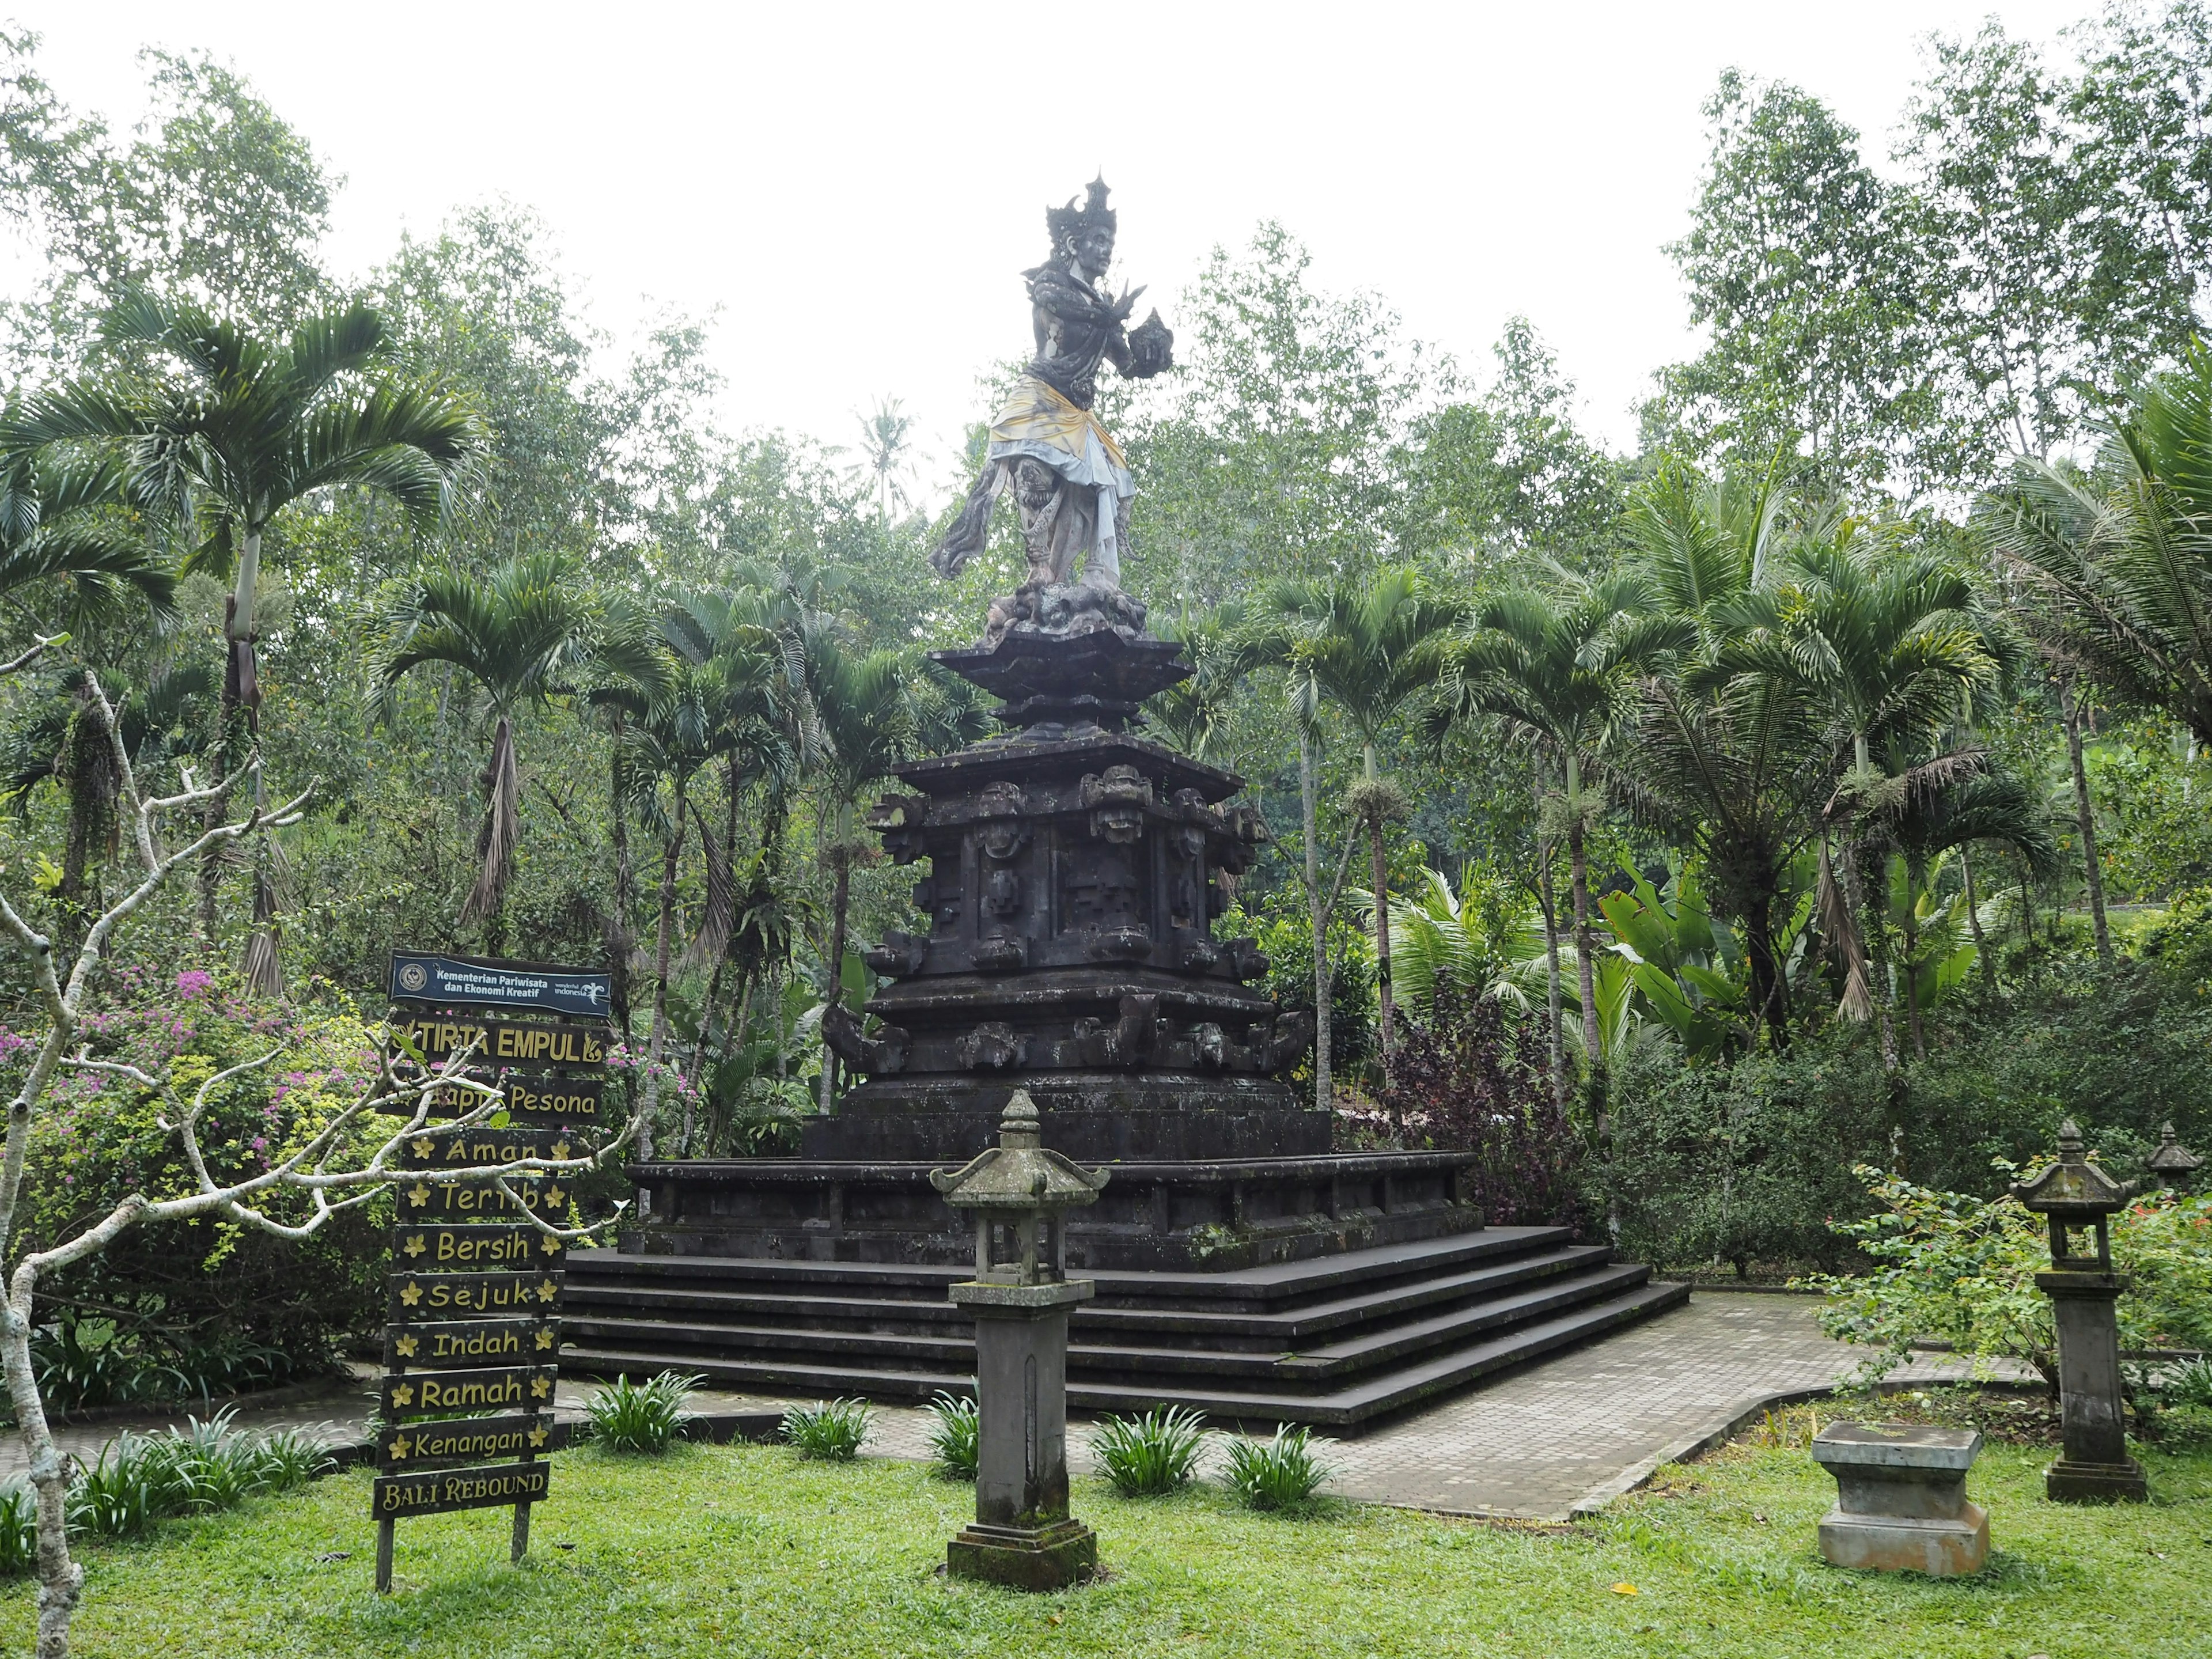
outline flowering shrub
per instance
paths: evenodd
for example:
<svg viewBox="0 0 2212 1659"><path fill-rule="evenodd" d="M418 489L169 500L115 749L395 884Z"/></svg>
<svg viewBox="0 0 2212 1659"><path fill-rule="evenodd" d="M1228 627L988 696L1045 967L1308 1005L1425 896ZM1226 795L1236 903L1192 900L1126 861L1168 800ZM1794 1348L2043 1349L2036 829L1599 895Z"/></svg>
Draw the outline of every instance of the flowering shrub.
<svg viewBox="0 0 2212 1659"><path fill-rule="evenodd" d="M296 1244L213 1218L125 1233L105 1251L41 1283L44 1357L67 1373L82 1358L84 1387L62 1389L81 1405L136 1393L222 1393L326 1368L340 1340L377 1322L389 1203L380 1199L340 1218L310 1242ZM215 976L194 969L165 975L125 967L114 972L109 1005L85 1019L82 1040L94 1057L122 1060L169 1080L185 1095L218 1070L277 1050L275 1060L226 1083L203 1122L202 1148L217 1180L251 1175L302 1145L374 1077L372 1033L341 998L314 991L298 1011L249 1003ZM161 1126L161 1099L123 1078L64 1071L56 1076L32 1127L17 1245L37 1249L76 1234L133 1191L163 1199L188 1192L191 1182L176 1137ZM0 1073L25 1066L34 1035L0 1029ZM372 1118L339 1156L365 1158L377 1131ZM276 1199L307 1212L304 1195Z"/></svg>
<svg viewBox="0 0 2212 1659"><path fill-rule="evenodd" d="M1502 1224L1575 1224L1582 1218L1577 1176L1578 1137L1552 1096L1541 1018L1510 1011L1499 1000L1440 989L1427 1023L1402 1020L1382 1103L1402 1145L1476 1152L1482 1156L1468 1173L1469 1198L1492 1223Z"/></svg>
<svg viewBox="0 0 2212 1659"><path fill-rule="evenodd" d="M1916 1339L1948 1340L1962 1355L2014 1358L2030 1364L2055 1389L2057 1369L2051 1302L2033 1278L2051 1266L2047 1224L2008 1195L1990 1200L1923 1188L1863 1164L1855 1170L1882 1208L1866 1220L1832 1224L1876 1265L1864 1276L1815 1275L1799 1281L1828 1293L1820 1323L1832 1336L1881 1350L1867 1368L1876 1376L1906 1361ZM2212 1199L2159 1194L2129 1205L2111 1219L2115 1269L2133 1281L2117 1305L2123 1349L2212 1346ZM2001 1162L1997 1167L2009 1176L2016 1166Z"/></svg>

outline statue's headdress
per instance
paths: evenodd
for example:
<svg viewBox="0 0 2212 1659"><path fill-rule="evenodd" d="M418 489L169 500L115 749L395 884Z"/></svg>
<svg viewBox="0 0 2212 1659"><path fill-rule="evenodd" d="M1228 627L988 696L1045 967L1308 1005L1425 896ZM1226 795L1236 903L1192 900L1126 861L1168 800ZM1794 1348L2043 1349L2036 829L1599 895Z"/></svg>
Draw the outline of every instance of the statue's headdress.
<svg viewBox="0 0 2212 1659"><path fill-rule="evenodd" d="M1103 226L1109 233L1116 229L1116 214L1107 204L1109 189L1101 175L1088 185L1086 204L1079 210L1073 197L1065 207L1047 207L1047 221L1054 252L1056 256L1073 240L1093 228Z"/></svg>

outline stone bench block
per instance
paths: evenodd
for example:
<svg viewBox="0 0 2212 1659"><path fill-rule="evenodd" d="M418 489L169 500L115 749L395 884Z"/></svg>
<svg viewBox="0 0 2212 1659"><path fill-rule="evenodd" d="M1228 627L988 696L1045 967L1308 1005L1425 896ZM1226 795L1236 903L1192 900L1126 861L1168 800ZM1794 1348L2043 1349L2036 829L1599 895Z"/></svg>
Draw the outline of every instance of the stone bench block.
<svg viewBox="0 0 2212 1659"><path fill-rule="evenodd" d="M1819 1524L1822 1556L1832 1565L1862 1570L1914 1571L1934 1576L1966 1576L1982 1570L1990 1550L1987 1512L1965 1497L1964 1480L1983 1443L1978 1431L1894 1424L1863 1425L1846 1422L1830 1425L1815 1437L1811 1455L1838 1479L1838 1503Z"/></svg>

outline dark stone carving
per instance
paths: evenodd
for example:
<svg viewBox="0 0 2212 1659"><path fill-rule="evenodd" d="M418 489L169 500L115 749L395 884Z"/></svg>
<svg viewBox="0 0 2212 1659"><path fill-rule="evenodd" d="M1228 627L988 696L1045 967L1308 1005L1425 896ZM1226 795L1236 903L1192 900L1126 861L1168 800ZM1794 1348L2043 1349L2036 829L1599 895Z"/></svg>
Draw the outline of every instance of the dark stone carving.
<svg viewBox="0 0 2212 1659"><path fill-rule="evenodd" d="M1085 775L1077 795L1079 805L1091 811L1091 829L1092 835L1110 842L1125 844L1135 842L1143 834L1146 810L1152 805L1152 784L1133 765L1120 764L1108 768L1104 774Z"/></svg>
<svg viewBox="0 0 2212 1659"><path fill-rule="evenodd" d="M922 832L929 807L927 797L886 795L866 814L866 825L881 836L885 851L898 866L914 862L921 854L923 844Z"/></svg>
<svg viewBox="0 0 2212 1659"><path fill-rule="evenodd" d="M873 971L887 977L911 976L920 971L927 956L927 940L897 929L886 930L879 945L862 951L863 958Z"/></svg>
<svg viewBox="0 0 2212 1659"><path fill-rule="evenodd" d="M909 1048L909 1033L899 1027L884 1024L872 1036L865 1035L860 1020L841 1005L825 1008L822 1024L824 1041L848 1066L872 1075L892 1075L904 1069Z"/></svg>
<svg viewBox="0 0 2212 1659"><path fill-rule="evenodd" d="M1028 940L1021 936L1000 934L978 939L972 953L973 964L979 971L1004 972L1025 966L1028 957Z"/></svg>
<svg viewBox="0 0 2212 1659"><path fill-rule="evenodd" d="M1029 1042L1005 1022L984 1022L959 1041L957 1047L962 1066L969 1070L1001 1071L1021 1063L1026 1054Z"/></svg>

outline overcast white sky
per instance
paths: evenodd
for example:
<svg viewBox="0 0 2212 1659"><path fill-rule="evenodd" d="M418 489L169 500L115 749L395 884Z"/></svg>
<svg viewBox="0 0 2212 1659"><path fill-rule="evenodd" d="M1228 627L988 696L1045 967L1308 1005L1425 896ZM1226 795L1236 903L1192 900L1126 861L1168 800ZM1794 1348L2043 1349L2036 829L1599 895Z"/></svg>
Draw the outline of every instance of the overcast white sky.
<svg viewBox="0 0 2212 1659"><path fill-rule="evenodd" d="M715 353L731 383L726 419L848 440L856 409L898 395L940 449L980 415L976 373L1026 348L1028 319L1017 273L1043 255L1042 205L1066 198L1103 166L1121 215L1118 278L1149 283L1164 311L1216 242L1242 243L1261 217L1279 218L1311 246L1318 282L1380 291L1415 332L1480 369L1506 317L1528 313L1583 389L1585 420L1612 444L1626 444L1650 371L1690 349L1681 290L1660 246L1682 231L1705 148L1699 107L1723 66L1798 82L1834 105L1882 155L1931 31L1972 31L1993 13L2014 33L2046 40L2097 0L1857 0L1857 3L1335 4L750 4L384 3L371 7L112 0L16 0L15 16L45 36L42 64L64 99L126 127L143 109L139 47L204 48L231 60L343 179L328 255L340 274L360 273L387 255L403 227L429 233L454 206L503 193L546 216L597 324L623 336L659 306L722 313Z"/></svg>

